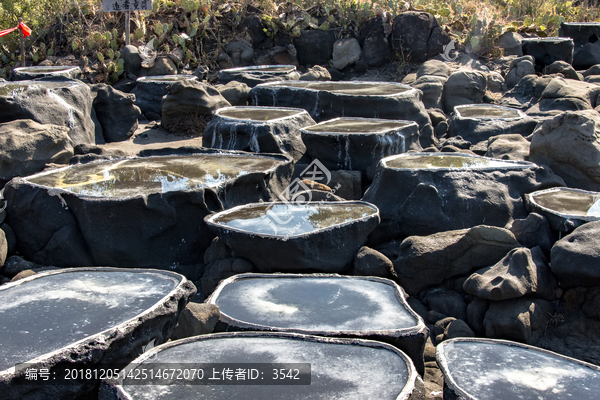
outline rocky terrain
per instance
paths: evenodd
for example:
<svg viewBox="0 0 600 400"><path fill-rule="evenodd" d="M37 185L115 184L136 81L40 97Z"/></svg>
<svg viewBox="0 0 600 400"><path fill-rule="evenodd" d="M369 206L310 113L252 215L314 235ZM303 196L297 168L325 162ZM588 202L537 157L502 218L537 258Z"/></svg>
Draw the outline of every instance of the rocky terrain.
<svg viewBox="0 0 600 400"><path fill-rule="evenodd" d="M278 44L267 38L253 16L246 23L250 41L231 42L220 62L222 68L285 64L289 69L208 71L206 67L181 72L168 55L158 55L152 68L144 68L137 46L123 48L125 76L112 86L66 76L36 77L16 69L11 82L0 82L0 177L5 205L0 217L0 278L3 285L59 268L100 266L168 269L182 274L198 288L170 336L171 341L214 331L220 312L214 304L204 303L223 279L247 272L327 272L392 279L407 293L406 303L423 319L429 331L423 352L424 399L443 398L443 376L435 359L435 346L449 339L464 337L505 339L539 347L600 366L600 209L600 61L592 33L540 40L506 32L499 41L505 56L484 62L455 51L445 52L450 39L431 14L410 11L398 15L385 30L380 16L363 24L358 37L337 39L331 30L305 30L291 43ZM298 193L287 190L296 182L312 201L363 201L377 206L380 220L355 224L324 239L290 240L281 248L257 234L249 240L207 228L205 216L250 203L298 200ZM185 186L156 196L135 187L128 194L90 199L90 193L71 191L78 179L92 179L86 169L102 162L118 163L128 157L139 157L142 171L146 157L196 155L214 170L213 157L232 157L218 169L239 168L211 189ZM388 145L376 136L359 143L341 135L322 143L312 133L318 124L340 117L407 121ZM267 126L259 117L228 117L225 108L240 106L294 108L287 121ZM589 200L582 207L568 195L559 208L536 204L531 193L555 188L578 189ZM25 178L43 171L52 173L70 165L81 169L83 177L59 176L51 190L47 181ZM393 53L411 54L414 72L398 75ZM427 164L433 156L446 163L450 156L461 156L457 169ZM322 158L327 180L305 173ZM69 60L47 59L45 66L65 66ZM251 160L238 168L240 156Z"/></svg>

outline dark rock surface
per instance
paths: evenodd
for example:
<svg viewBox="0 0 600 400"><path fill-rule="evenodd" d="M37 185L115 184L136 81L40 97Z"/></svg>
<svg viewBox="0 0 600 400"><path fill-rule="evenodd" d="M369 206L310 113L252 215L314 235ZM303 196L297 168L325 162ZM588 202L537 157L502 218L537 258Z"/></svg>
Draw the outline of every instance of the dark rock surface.
<svg viewBox="0 0 600 400"><path fill-rule="evenodd" d="M106 142L111 142L127 140L133 135L138 126L138 119L141 114L140 109L134 105L135 99L135 95L124 93L105 84L98 84L91 87L92 93L94 97L93 106L97 117L102 129L104 138Z"/></svg>
<svg viewBox="0 0 600 400"><path fill-rule="evenodd" d="M393 270L393 264L385 255L375 250L365 246L363 246L356 254L354 258L354 275L361 276L377 276L385 278L392 278Z"/></svg>
<svg viewBox="0 0 600 400"><path fill-rule="evenodd" d="M13 121L21 119L31 119L38 123L63 126L69 128L69 136L72 140L74 145L83 143L88 144L95 144L95 126L91 118L92 98L89 87L80 81L63 78L43 78L33 81L25 81L0 83L0 88L11 90L18 89L11 95L0 95L0 123ZM18 87L28 87L20 93Z"/></svg>
<svg viewBox="0 0 600 400"><path fill-rule="evenodd" d="M556 61L564 61L570 64L573 62L573 58L574 44L572 39L568 38L527 38L522 40L522 47L524 55L531 55L535 60L537 68L541 69L547 65L549 65Z"/></svg>
<svg viewBox="0 0 600 400"><path fill-rule="evenodd" d="M531 249L525 248L517 248L512 250L501 260L494 265L478 270L467 279L464 284L464 291L482 299L498 301L527 296L538 297L550 301L555 301L555 292L557 285L556 280L552 274L545 256L541 248L535 247Z"/></svg>
<svg viewBox="0 0 600 400"><path fill-rule="evenodd" d="M516 133L514 134L502 134L497 136L493 136L489 138L485 155L487 157L509 160L520 161L529 161L530 147L530 142L520 134Z"/></svg>
<svg viewBox="0 0 600 400"><path fill-rule="evenodd" d="M206 84L190 80L172 83L168 88L168 92L164 97L162 101L162 114L161 125L168 131L172 133L183 133L199 135L205 128L203 118L211 117L214 112L220 108L227 107L231 104L221 95L219 91Z"/></svg>
<svg viewBox="0 0 600 400"><path fill-rule="evenodd" d="M401 285L409 294L414 295L426 288L440 284L446 279L463 275L468 275L472 270L485 267L502 259L512 248L520 247L512 233L506 229L487 226L478 226L474 228L437 233L427 236L411 236L402 241L399 247L397 258L392 260L396 274Z"/></svg>
<svg viewBox="0 0 600 400"><path fill-rule="evenodd" d="M248 87L252 88L260 84L268 82L273 82L285 80L298 80L300 76L293 65L285 65L277 66L268 65L264 66L258 66L234 68L221 70L219 74L219 84L226 84L233 81L235 81L246 84Z"/></svg>
<svg viewBox="0 0 600 400"><path fill-rule="evenodd" d="M374 204L380 209L381 223L372 235L371 240L398 238L414 235L425 235L437 232L466 228L483 224L502 227L514 219L526 218L527 212L522 196L526 193L539 189L565 185L563 180L548 170L531 163L510 165L494 168L460 168L400 169L387 166L396 159L413 156L426 157L428 153L413 153L411 154L387 157L380 162L373 183L364 195L363 200ZM402 192L388 189L394 187L403 188ZM447 153L433 153L437 158ZM465 156L470 159L477 160L476 156ZM511 160L502 162L515 163Z"/></svg>
<svg viewBox="0 0 600 400"><path fill-rule="evenodd" d="M490 306L485 315L484 324L487 338L501 338L519 342L532 344L536 342L544 335L548 322L553 314L554 308L550 302L539 299L517 298L508 300L490 302Z"/></svg>
<svg viewBox="0 0 600 400"><path fill-rule="evenodd" d="M537 127L533 134L530 151L530 160L535 163L547 165L571 187L595 191L600 191L600 117L595 110L585 111L566 112L544 122Z"/></svg>
<svg viewBox="0 0 600 400"><path fill-rule="evenodd" d="M138 79L135 88L130 92L135 95L135 105L140 108L141 112L150 120L159 120L162 113L161 103L163 96L168 93L168 86L175 82L178 79L186 79L197 80L197 76L185 76L181 77L150 77Z"/></svg>
<svg viewBox="0 0 600 400"><path fill-rule="evenodd" d="M444 85L444 89L442 99L443 108L446 113L451 113L455 106L469 104L478 104L482 103L487 87L487 79L485 74L481 72L472 70L458 70L450 75Z"/></svg>
<svg viewBox="0 0 600 400"><path fill-rule="evenodd" d="M386 32L385 25L389 26L389 23L384 23L381 17L374 17L362 23L360 29L358 39L360 45L362 49L362 57L368 67L380 67L384 66L392 60L393 54L389 32Z"/></svg>
<svg viewBox="0 0 600 400"><path fill-rule="evenodd" d="M391 38L394 51L403 55L404 59L416 63L425 61L430 58L437 56L443 52L443 47L450 42L450 38L442 29L435 18L429 13L413 11L408 11L400 14L395 17L393 22Z"/></svg>
<svg viewBox="0 0 600 400"><path fill-rule="evenodd" d="M600 286L600 246L597 239L600 232L600 221L586 223L575 229L572 233L558 241L552 248L551 255L551 268L553 273L557 276L560 286L568 288L579 286L583 287Z"/></svg>
<svg viewBox="0 0 600 400"><path fill-rule="evenodd" d="M55 125L43 125L31 120L16 120L14 121L0 124L0 181L7 181L18 176L27 176L42 171L48 163L67 164L73 154L73 145L69 135L69 128Z"/></svg>
<svg viewBox="0 0 600 400"><path fill-rule="evenodd" d="M219 309L216 305L210 304L201 304L190 302L182 311L178 319L177 325L174 327L173 332L170 337L171 340L177 340L194 336L208 334L212 332L219 319L220 315Z"/></svg>
<svg viewBox="0 0 600 400"><path fill-rule="evenodd" d="M297 58L300 64L310 66L319 65L324 66L328 65L333 55L333 47L336 39L333 31L313 30L303 30L298 38L294 38L293 43L297 51Z"/></svg>

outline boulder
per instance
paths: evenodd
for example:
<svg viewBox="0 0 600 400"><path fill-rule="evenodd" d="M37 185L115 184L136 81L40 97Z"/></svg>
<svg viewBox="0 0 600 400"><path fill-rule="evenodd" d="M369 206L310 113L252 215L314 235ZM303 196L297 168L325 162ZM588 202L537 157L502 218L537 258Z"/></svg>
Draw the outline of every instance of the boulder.
<svg viewBox="0 0 600 400"><path fill-rule="evenodd" d="M427 236L412 236L404 239L400 245L398 258L392 260L396 274L401 285L410 295L415 295L425 288L441 284L445 280L450 278L469 274L474 269L485 267L502 259L510 250L519 246L513 234L505 229L482 225L472 228L438 233Z"/></svg>
<svg viewBox="0 0 600 400"><path fill-rule="evenodd" d="M524 161L529 161L530 146L530 142L524 138L521 134L501 134L503 135L493 136L488 139L488 146L485 155L487 157L509 160Z"/></svg>
<svg viewBox="0 0 600 400"><path fill-rule="evenodd" d="M326 68L317 65L308 69L305 73L301 75L298 79L302 81L329 81L333 79L330 73Z"/></svg>
<svg viewBox="0 0 600 400"><path fill-rule="evenodd" d="M393 52L389 34L391 30L391 25L388 21L384 22L381 16L369 19L361 24L358 39L360 45L362 49L362 59L367 67L381 67L387 65L393 58Z"/></svg>
<svg viewBox="0 0 600 400"><path fill-rule="evenodd" d="M135 99L135 95L124 93L105 84L97 84L90 87L94 96L93 106L97 117L103 131L103 135L106 142L114 142L127 140L136 132L138 125L138 119L141 114L140 109L134 105Z"/></svg>
<svg viewBox="0 0 600 400"><path fill-rule="evenodd" d="M154 76L177 75L178 71L177 65L172 61L170 57L166 56L158 56L155 60L155 62L153 66L149 68L141 68L138 76L144 77L145 76L151 77Z"/></svg>
<svg viewBox="0 0 600 400"><path fill-rule="evenodd" d="M600 63L590 67L583 72L582 71L582 76L585 78L600 75Z"/></svg>
<svg viewBox="0 0 600 400"><path fill-rule="evenodd" d="M467 320L467 306L462 296L457 292L453 290L441 288L437 288L427 292L426 299L429 308L444 315L465 321Z"/></svg>
<svg viewBox="0 0 600 400"><path fill-rule="evenodd" d="M53 125L44 125L29 119L0 123L0 181L6 182L17 176L27 176L42 171L48 163L61 164L67 164L73 155L73 145L69 135L69 129L63 126Z"/></svg>
<svg viewBox="0 0 600 400"><path fill-rule="evenodd" d="M0 267L3 275L8 276L6 267L4 267L5 261L6 261L8 253L8 244L3 230L0 229L0 266L3 266L3 267Z"/></svg>
<svg viewBox="0 0 600 400"><path fill-rule="evenodd" d="M328 185L332 188L335 188L335 194L340 197L346 200L360 200L362 197L362 175L360 171L344 170L331 171L331 179Z"/></svg>
<svg viewBox="0 0 600 400"><path fill-rule="evenodd" d="M419 69L416 74L416 79L420 78L424 76L435 76L443 78L447 78L451 75L452 71L450 67L445 62L434 59L427 61L423 63Z"/></svg>
<svg viewBox="0 0 600 400"><path fill-rule="evenodd" d="M504 77L498 72L493 71L487 73L487 89L489 92L502 94L508 90L508 86L507 85Z"/></svg>
<svg viewBox="0 0 600 400"><path fill-rule="evenodd" d="M335 35L333 31L329 30L302 30L299 37L294 38L293 43L297 52L297 58L300 64L308 66L321 65L328 65L333 55L333 49L335 41Z"/></svg>
<svg viewBox="0 0 600 400"><path fill-rule="evenodd" d="M549 255L552 247L556 239L555 238L551 230L549 221L543 216L532 211L525 219L520 219L514 220L508 229L514 234L519 243L526 247L531 248L538 246L543 250L545 254Z"/></svg>
<svg viewBox="0 0 600 400"><path fill-rule="evenodd" d="M477 298L476 298L467 305L467 311L468 323L472 330L479 336L484 336L485 334L484 321L485 315L489 307L489 301Z"/></svg>
<svg viewBox="0 0 600 400"><path fill-rule="evenodd" d="M531 75L535 75L534 59L530 56L523 56L513 60L510 65L510 70L506 77L506 83L509 88L513 88L524 76Z"/></svg>
<svg viewBox="0 0 600 400"><path fill-rule="evenodd" d="M217 109L230 106L230 104L217 90L206 84L189 80L176 82L169 86L168 93L164 97L162 103L162 114L161 125L168 131L174 133L185 133L198 135L202 133L206 127L204 119L210 118Z"/></svg>
<svg viewBox="0 0 600 400"><path fill-rule="evenodd" d="M63 126L69 128L69 135L74 145L82 143L89 144L95 144L95 126L91 117L92 113L92 98L90 88L81 81L62 78L43 78L32 81L24 81L0 83L0 123L13 121L21 119L30 119L40 124Z"/></svg>
<svg viewBox="0 0 600 400"><path fill-rule="evenodd" d="M483 98L486 92L487 86L487 79L485 74L481 72L472 70L458 70L450 75L444 85L442 100L445 113L451 113L455 106L467 104L478 104L483 102Z"/></svg>
<svg viewBox="0 0 600 400"><path fill-rule="evenodd" d="M0 229L4 232L7 243L7 254L10 255L16 252L17 240L13 230L12 229L8 224L4 223L3 223L1 224L0 225Z"/></svg>
<svg viewBox="0 0 600 400"><path fill-rule="evenodd" d="M218 90L221 95L233 106L243 106L247 105L249 92L250 92L250 87L244 83L238 82L236 81L232 81L224 85L220 84L212 86L214 89Z"/></svg>
<svg viewBox="0 0 600 400"><path fill-rule="evenodd" d="M139 53L138 47L132 45L128 45L120 50L121 57L124 61L124 69L125 73L129 73L139 77L142 68L141 64L143 60Z"/></svg>
<svg viewBox="0 0 600 400"><path fill-rule="evenodd" d="M526 296L541 298L550 301L554 301L557 284L542 250L540 247L535 247L531 250L525 247L512 249L505 257L494 265L479 270L470 276L463 285L463 289L468 293L483 299L499 301Z"/></svg>
<svg viewBox="0 0 600 400"><path fill-rule="evenodd" d="M179 316L177 324L174 328L170 338L172 340L177 340L199 335L203 335L211 333L214 329L220 317L219 307L213 304L202 304L190 302L183 310Z"/></svg>
<svg viewBox="0 0 600 400"><path fill-rule="evenodd" d="M5 256L0 271L1 274L10 278L12 278L23 271L28 270L35 270L40 268L40 266L32 262L26 260L19 256L14 255L7 258ZM0 257L0 261L2 260Z"/></svg>
<svg viewBox="0 0 600 400"><path fill-rule="evenodd" d="M568 288L578 286L586 287L595 286L600 286L600 246L598 242L598 236L600 233L600 221L593 221L585 224L577 228L569 235L556 242L551 251L551 268L553 273L557 276L560 286Z"/></svg>
<svg viewBox="0 0 600 400"><path fill-rule="evenodd" d="M385 255L375 250L365 246L363 246L356 254L354 258L354 275L361 276L377 276L385 278L392 278L393 270L393 264Z"/></svg>
<svg viewBox="0 0 600 400"><path fill-rule="evenodd" d="M539 102L526 111L528 115L550 116L556 115L563 111L574 111L592 109L597 106L597 99L600 94L600 86L590 83L564 79L561 77L556 77L551 80L539 97Z"/></svg>
<svg viewBox="0 0 600 400"><path fill-rule="evenodd" d="M536 128L532 138L530 152L530 160L535 163L547 165L566 182L567 186L592 191L600 191L600 117L595 110L585 111L565 112L549 120L545 121Z"/></svg>
<svg viewBox="0 0 600 400"><path fill-rule="evenodd" d="M229 43L226 47L226 52L232 60L232 66L237 67L248 66L253 65L254 52L252 48L248 44L241 41L234 41Z"/></svg>
<svg viewBox="0 0 600 400"><path fill-rule="evenodd" d="M421 63L442 53L443 53L443 46L449 43L451 39L441 28L433 15L425 12L411 11L407 11L396 16L393 21L391 38L393 47L395 52L402 55L406 61L417 63Z"/></svg>
<svg viewBox="0 0 600 400"><path fill-rule="evenodd" d="M574 55L572 64L576 69L580 70L587 69L597 64L600 64L600 41L596 41L595 43L587 43Z"/></svg>
<svg viewBox="0 0 600 400"><path fill-rule="evenodd" d="M533 344L545 333L548 322L553 314L554 308L550 302L539 299L517 298L496 302L490 302L490 306L485 315L484 324L486 337L511 340L526 343Z"/></svg>
<svg viewBox="0 0 600 400"><path fill-rule="evenodd" d="M461 337L475 337L475 333L473 331L466 322L458 318L457 320L450 322L446 328L444 334L444 339L451 339Z"/></svg>
<svg viewBox="0 0 600 400"><path fill-rule="evenodd" d="M360 57L362 52L361 47L357 39L353 38L343 38L345 39L340 39L335 42L333 48L333 67L339 70L343 70L346 66L354 64Z"/></svg>
<svg viewBox="0 0 600 400"><path fill-rule="evenodd" d="M544 90L553 78L550 76L545 76L539 77L533 74L529 74L518 80L518 83L507 92L503 96L497 103L502 106L527 110L536 103ZM507 76L507 82L509 89L510 87L509 80Z"/></svg>
<svg viewBox="0 0 600 400"><path fill-rule="evenodd" d="M231 250L225 243L225 242L218 237L215 237L212 241L210 245L204 254L203 263L207 265L215 261L227 258L231 258Z"/></svg>
<svg viewBox="0 0 600 400"><path fill-rule="evenodd" d="M556 61L551 64L545 67L543 71L544 75L556 74L558 73L563 75L567 79L577 80L577 81L581 80L579 76L573 67L568 63L564 61Z"/></svg>
<svg viewBox="0 0 600 400"><path fill-rule="evenodd" d="M505 31L498 39L497 45L503 49L503 55L508 56L512 55L523 56L522 45L522 36L515 32Z"/></svg>
<svg viewBox="0 0 600 400"><path fill-rule="evenodd" d="M218 285L220 281L235 275L243 273L254 272L255 270L254 266L247 260L240 258L228 258L215 261L207 265L206 266L201 282L202 293L206 296L210 295Z"/></svg>
<svg viewBox="0 0 600 400"><path fill-rule="evenodd" d="M162 112L161 105L162 99L168 92L168 86L179 80L192 80L197 81L198 77L191 75L184 75L176 77L157 77L139 78L134 89L130 92L135 95L135 105L140 108L141 112L150 120L160 120Z"/></svg>
<svg viewBox="0 0 600 400"><path fill-rule="evenodd" d="M422 101L426 109L431 109L433 108L438 109L442 108L442 95L446 78L438 76L423 75L411 84L414 88L421 90L423 93Z"/></svg>

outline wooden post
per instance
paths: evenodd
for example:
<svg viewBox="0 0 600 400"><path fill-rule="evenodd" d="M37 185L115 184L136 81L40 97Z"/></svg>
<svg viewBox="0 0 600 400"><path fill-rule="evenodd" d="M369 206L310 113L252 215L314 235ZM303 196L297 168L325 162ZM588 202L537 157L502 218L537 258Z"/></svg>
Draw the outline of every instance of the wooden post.
<svg viewBox="0 0 600 400"><path fill-rule="evenodd" d="M125 43L126 45L130 45L130 11L128 10L125 15Z"/></svg>
<svg viewBox="0 0 600 400"><path fill-rule="evenodd" d="M24 33L22 29L19 29L20 35L20 47L21 59L22 67L26 67L25 56L24 35ZM20 20L19 18L19 25L22 21L21 18Z"/></svg>

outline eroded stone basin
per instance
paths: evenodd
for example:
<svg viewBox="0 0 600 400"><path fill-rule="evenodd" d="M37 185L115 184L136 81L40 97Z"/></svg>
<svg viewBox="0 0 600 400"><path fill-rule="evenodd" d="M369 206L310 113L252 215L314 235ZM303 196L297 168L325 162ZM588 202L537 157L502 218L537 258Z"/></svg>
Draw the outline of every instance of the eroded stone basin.
<svg viewBox="0 0 600 400"><path fill-rule="evenodd" d="M574 42L572 38L558 37L537 37L533 38L526 38L522 39L522 47L524 55L530 55L534 57L537 69L550 64L555 61L564 61L570 64L573 62Z"/></svg>
<svg viewBox="0 0 600 400"><path fill-rule="evenodd" d="M278 275L241 274L223 281L207 301L218 306L221 312L219 329L223 331L244 330L279 331L328 336L349 336L383 341L397 346L411 358L418 371L423 372L423 351L427 334L424 322L407 304L403 290L392 281L380 278L348 277L336 275L319 276L290 274Z"/></svg>
<svg viewBox="0 0 600 400"><path fill-rule="evenodd" d="M467 228L479 225L505 226L508 222L518 218L523 218L528 214L522 198L529 188L536 187L541 189L564 185L563 180L531 162L502 160L457 153L412 153L386 157L379 162L373 183L362 199L374 204L380 209L382 222L373 234L375 238L398 238L414 235L426 235L443 231Z"/></svg>
<svg viewBox="0 0 600 400"><path fill-rule="evenodd" d="M32 66L28 67L19 67L12 69L16 80L20 81L34 79L49 76L63 76L74 80L81 72L80 68L76 66Z"/></svg>
<svg viewBox="0 0 600 400"><path fill-rule="evenodd" d="M91 118L92 106L91 92L88 86L80 81L64 79L56 80L52 78L43 78L39 80L26 80L15 82L0 82L0 123L23 119L30 119L42 124L53 124L69 128L69 136L75 144L95 144L95 125Z"/></svg>
<svg viewBox="0 0 600 400"><path fill-rule="evenodd" d="M140 361L139 368L152 368L148 356L153 358L152 363L210 363L248 363L256 365L260 363L310 363L311 373L310 385L184 385L178 384L155 386L132 385L127 381L116 381L104 382L100 391L100 400L116 399L125 396L133 400L150 399L193 399L204 397L215 399L330 399L334 398L353 399L416 399L422 384L409 358L397 349L384 343L354 339L328 339L311 336L279 333L244 332L198 336L174 342L161 346L139 358L132 365ZM265 372L264 381L272 378Z"/></svg>
<svg viewBox="0 0 600 400"><path fill-rule="evenodd" d="M250 92L249 98L254 105L265 106L297 107L306 109L317 122L321 122L341 117L356 117L414 121L419 125L420 141L422 146L427 146L433 143L433 130L429 117L421 100L421 92L409 86L398 83L386 82L368 82L352 81L330 82L287 81L265 83L254 87Z"/></svg>
<svg viewBox="0 0 600 400"><path fill-rule="evenodd" d="M595 399L600 388L600 370L597 366L542 349L504 340L476 339L450 339L437 346L436 356L438 364L444 374L444 381L449 391L450 398L462 398L478 400L491 399L524 399L540 399L549 400L570 398L583 399ZM446 389L443 396L446 398Z"/></svg>
<svg viewBox="0 0 600 400"><path fill-rule="evenodd" d="M222 155L218 156L206 155L174 156L139 158L82 164L25 178L30 183L47 187L61 189L77 194L100 197L127 197L175 191L195 190L220 186L227 182L248 174L253 171L268 171L276 166L278 160L271 158L257 158Z"/></svg>
<svg viewBox="0 0 600 400"><path fill-rule="evenodd" d="M237 205L258 200L269 201L287 186L291 172L291 162L289 158L274 156L256 156L245 153L204 151L203 153L181 156L158 156L97 162L73 166L11 181L6 187L5 197L10 204L10 220L22 252L35 262L60 266L97 265L162 268L175 264L195 264L202 260L202 253L208 246L212 237L203 219L209 213Z"/></svg>
<svg viewBox="0 0 600 400"><path fill-rule="evenodd" d="M297 71L295 65L261 65L257 66L253 66L233 68L221 70L219 74L219 83L224 84L233 81L240 82L252 87L262 83L275 81L288 80L295 80L299 79L300 75Z"/></svg>
<svg viewBox="0 0 600 400"><path fill-rule="evenodd" d="M593 42L599 38L600 38L600 23L596 22L562 22L559 29L559 36L572 38L576 47L582 47L589 42Z"/></svg>
<svg viewBox="0 0 600 400"><path fill-rule="evenodd" d="M195 81L199 78L193 75L164 75L162 76L157 76L141 77L137 79L135 88L130 92L136 95L135 105L139 107L143 114L147 117L152 120L160 119L162 112L161 103L163 98L168 92L168 86L175 82L191 80Z"/></svg>
<svg viewBox="0 0 600 400"><path fill-rule="evenodd" d="M344 117L327 121L301 129L302 139L307 147L307 152L313 159L317 159L329 169L361 170L365 176L368 167L373 167L380 159L390 155L403 153L410 149L420 149L418 127L416 123L409 121L377 119L373 118L356 118Z"/></svg>
<svg viewBox="0 0 600 400"><path fill-rule="evenodd" d="M0 382L5 398L40 398L34 396L53 394L55 398L73 398L93 389L98 382L93 380L73 382L64 386L64 369L92 367L101 362L112 362L117 367L126 365L143 351L142 347L153 339L159 344L167 340L176 322L177 317L191 296L195 294L195 287L181 275L167 271L147 270L97 268L75 268L44 273L0 287ZM49 369L50 375L57 378L56 386L52 384L37 386L26 385L25 368L41 366ZM37 365L16 366L24 363Z"/></svg>
<svg viewBox="0 0 600 400"><path fill-rule="evenodd" d="M241 106L222 108L216 111L203 134L203 147L248 151L256 153L262 152L288 154L296 161L300 159L306 150L299 129L316 123L304 109L273 107L252 107Z"/></svg>
<svg viewBox="0 0 600 400"><path fill-rule="evenodd" d="M558 231L569 232L586 222L595 221L600 220L600 206L598 202L600 199L600 193L570 188L555 188L526 194L527 205L530 210L541 214L548 218L552 228Z"/></svg>
<svg viewBox="0 0 600 400"><path fill-rule="evenodd" d="M487 140L491 137L503 134L520 134L524 136L530 135L536 127L537 123L534 119L517 109L492 105L463 105L454 107L454 114L449 121L449 136L460 136L473 143L476 143Z"/></svg>
<svg viewBox="0 0 600 400"><path fill-rule="evenodd" d="M303 204L285 203L261 203L239 206L207 217L206 221L210 228L230 246L238 255L251 261L260 272L282 271L287 272L311 270L329 272L340 272L350 263L356 252L366 241L367 236L377 225L379 221L378 209L369 203L358 202L307 202Z"/></svg>

